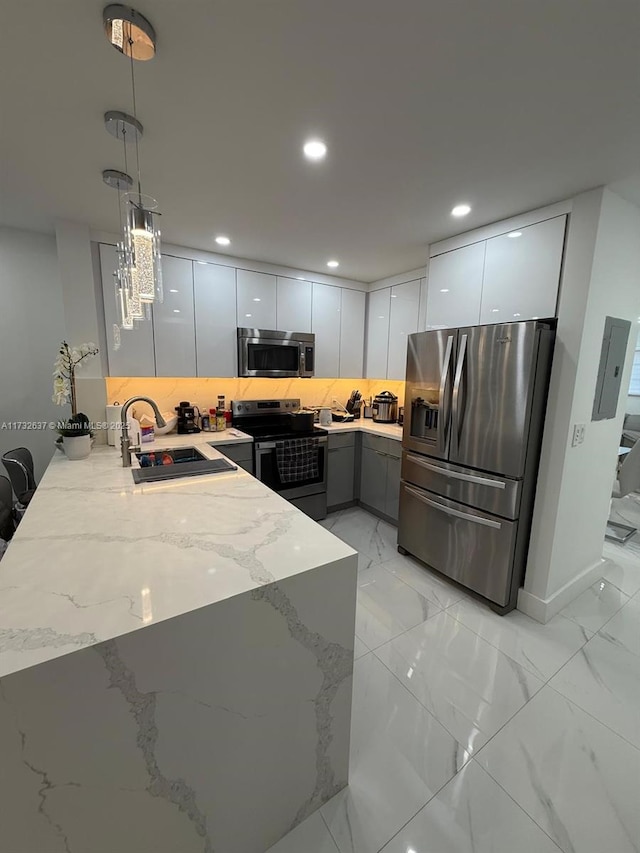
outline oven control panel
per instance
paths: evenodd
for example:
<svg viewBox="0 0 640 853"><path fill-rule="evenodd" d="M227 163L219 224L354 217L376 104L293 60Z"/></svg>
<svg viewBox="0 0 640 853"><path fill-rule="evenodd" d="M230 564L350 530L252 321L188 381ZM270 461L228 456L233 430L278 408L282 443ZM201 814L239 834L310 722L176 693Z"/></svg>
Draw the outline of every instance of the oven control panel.
<svg viewBox="0 0 640 853"><path fill-rule="evenodd" d="M233 401L232 406L232 412L234 417L238 416L259 415L261 414L268 415L297 411L300 407L300 399L292 398L291 399L275 400L251 400Z"/></svg>

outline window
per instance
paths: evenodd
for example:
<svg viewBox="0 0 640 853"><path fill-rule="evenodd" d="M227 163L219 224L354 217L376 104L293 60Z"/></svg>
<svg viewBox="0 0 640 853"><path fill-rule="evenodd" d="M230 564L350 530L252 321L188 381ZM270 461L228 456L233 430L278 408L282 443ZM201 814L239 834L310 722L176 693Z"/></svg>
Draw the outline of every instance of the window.
<svg viewBox="0 0 640 853"><path fill-rule="evenodd" d="M640 396L640 334L639 336L636 345L631 375L629 390L629 395Z"/></svg>

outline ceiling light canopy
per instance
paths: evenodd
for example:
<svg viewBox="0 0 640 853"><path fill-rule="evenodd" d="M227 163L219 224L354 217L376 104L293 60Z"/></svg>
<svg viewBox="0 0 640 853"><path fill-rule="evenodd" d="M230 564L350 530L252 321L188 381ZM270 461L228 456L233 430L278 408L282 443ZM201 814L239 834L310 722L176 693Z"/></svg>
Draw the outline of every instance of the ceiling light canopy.
<svg viewBox="0 0 640 853"><path fill-rule="evenodd" d="M467 215L471 212L471 206L466 203L462 203L455 206L451 211L451 215L455 217L463 217Z"/></svg>
<svg viewBox="0 0 640 853"><path fill-rule="evenodd" d="M134 143L139 142L143 135L143 125L138 119L124 112L116 110L109 110L104 115L105 129L113 136L120 141L127 143Z"/></svg>
<svg viewBox="0 0 640 853"><path fill-rule="evenodd" d="M304 156L309 160L315 162L323 160L327 153L327 147L324 141L317 139L309 139L304 143L303 150Z"/></svg>
<svg viewBox="0 0 640 853"><path fill-rule="evenodd" d="M327 262L327 266L330 268L335 268L339 267L339 263L337 260L333 259Z"/></svg>
<svg viewBox="0 0 640 853"><path fill-rule="evenodd" d="M127 192L133 187L133 179L127 173L113 169L107 169L102 172L103 182L108 186L122 192Z"/></svg>
<svg viewBox="0 0 640 853"><path fill-rule="evenodd" d="M219 235L215 237L215 242L219 245L224 246L228 246L231 242L230 238L224 235Z"/></svg>
<svg viewBox="0 0 640 853"><path fill-rule="evenodd" d="M103 9L103 21L106 35L112 46L127 56L137 60L145 61L153 58L156 51L156 38L154 29L148 20L138 12L130 7L119 4L110 4Z"/></svg>

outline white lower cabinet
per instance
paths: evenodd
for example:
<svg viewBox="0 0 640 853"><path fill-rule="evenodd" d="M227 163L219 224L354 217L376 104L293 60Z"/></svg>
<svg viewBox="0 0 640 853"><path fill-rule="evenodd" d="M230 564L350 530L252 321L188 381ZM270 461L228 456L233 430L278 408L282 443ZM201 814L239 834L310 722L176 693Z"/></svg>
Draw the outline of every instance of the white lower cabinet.
<svg viewBox="0 0 640 853"><path fill-rule="evenodd" d="M344 288L341 291L341 313L339 367L339 377L344 378L363 378L366 296L366 292Z"/></svg>
<svg viewBox="0 0 640 853"><path fill-rule="evenodd" d="M285 277L277 277L276 311L276 329L280 331L290 331L310 333L312 329L312 283L308 281L302 281Z"/></svg>
<svg viewBox="0 0 640 853"><path fill-rule="evenodd" d="M154 348L154 333L152 321L142 321L131 330L118 330L120 345L118 349L115 348L114 329L120 322L116 307L115 284L113 274L117 268L118 260L115 245L100 244L100 259L108 364L110 376L131 377L143 376L148 377L156 375Z"/></svg>
<svg viewBox="0 0 640 853"><path fill-rule="evenodd" d="M236 268L213 264L195 262L194 267L194 286L196 361L198 376L219 377L232 377L237 375L236 291Z"/></svg>
<svg viewBox="0 0 640 853"><path fill-rule="evenodd" d="M339 376L341 316L341 288L325 284L313 283L312 300L312 330L315 335L315 378L334 378Z"/></svg>
<svg viewBox="0 0 640 853"><path fill-rule="evenodd" d="M554 317L556 313L556 307L562 260L567 216L563 215L487 240L482 291L480 322L484 324Z"/></svg>
<svg viewBox="0 0 640 853"><path fill-rule="evenodd" d="M430 258L429 262L426 322L426 330L472 325L479 325L486 240Z"/></svg>
<svg viewBox="0 0 640 853"><path fill-rule="evenodd" d="M365 370L366 379L382 379L387 378L387 367L389 343L391 288L384 288L376 291L371 291L368 295Z"/></svg>
<svg viewBox="0 0 640 853"><path fill-rule="evenodd" d="M153 306L153 319L156 375L171 377L192 377L196 375L196 357L193 276L193 262L183 258L163 256L162 266L164 298L162 304L156 301Z"/></svg>
<svg viewBox="0 0 640 853"><path fill-rule="evenodd" d="M421 283L419 279L414 281L404 283L391 288L390 303L389 342L386 379L404 380L406 375L406 360L408 336L418 331Z"/></svg>

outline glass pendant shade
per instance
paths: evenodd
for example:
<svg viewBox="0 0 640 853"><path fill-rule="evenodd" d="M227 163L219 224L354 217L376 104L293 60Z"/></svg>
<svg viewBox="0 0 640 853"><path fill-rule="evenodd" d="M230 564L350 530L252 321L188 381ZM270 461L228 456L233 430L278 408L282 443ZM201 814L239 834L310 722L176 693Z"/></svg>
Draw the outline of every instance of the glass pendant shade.
<svg viewBox="0 0 640 853"><path fill-rule="evenodd" d="M127 199L127 211L124 238L125 254L131 283L130 290L134 304L133 309L136 315L140 310L139 304L153 303L157 298L161 303L163 296L160 245L160 233L154 221L155 212L142 204L141 200L131 197Z"/></svg>

